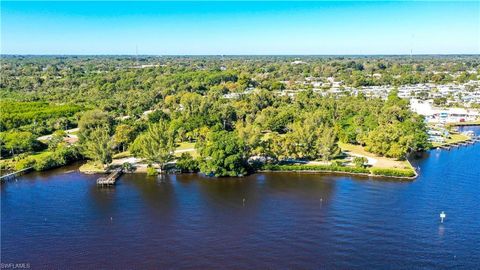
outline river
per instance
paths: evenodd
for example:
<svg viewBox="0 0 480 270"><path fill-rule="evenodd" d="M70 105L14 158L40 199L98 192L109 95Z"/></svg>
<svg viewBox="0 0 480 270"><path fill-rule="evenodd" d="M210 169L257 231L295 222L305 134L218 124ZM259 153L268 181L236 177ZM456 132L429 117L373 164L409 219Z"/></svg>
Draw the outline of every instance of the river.
<svg viewBox="0 0 480 270"><path fill-rule="evenodd" d="M136 174L123 175L114 188L97 188L95 181L97 176L78 173L75 166L22 176L18 181L11 181L1 186L1 263L28 263L32 269L96 269L101 268L146 269L350 269L480 269L480 142L472 146L456 148L450 151L432 150L413 164L420 168L420 177L414 181L407 182L325 174L293 173L261 173L242 178L214 179L193 175L170 175L159 178ZM439 213L444 210L447 216L444 223L440 224ZM469 127L478 133L480 129Z"/></svg>

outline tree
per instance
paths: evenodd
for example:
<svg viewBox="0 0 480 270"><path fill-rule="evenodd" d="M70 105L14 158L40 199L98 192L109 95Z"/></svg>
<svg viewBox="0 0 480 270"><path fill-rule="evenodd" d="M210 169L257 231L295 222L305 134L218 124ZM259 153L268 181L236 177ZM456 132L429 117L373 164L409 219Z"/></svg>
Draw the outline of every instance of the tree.
<svg viewBox="0 0 480 270"><path fill-rule="evenodd" d="M265 155L275 162L277 162L289 157L290 157L290 153L289 149L287 149L290 144L287 142L287 138L286 137L275 132L269 134L268 135L265 141Z"/></svg>
<svg viewBox="0 0 480 270"><path fill-rule="evenodd" d="M257 124L265 130L268 130L281 133L285 133L287 127L292 121L294 117L294 112L290 108L286 107L280 108L269 107L262 110L257 116L255 120L256 124Z"/></svg>
<svg viewBox="0 0 480 270"><path fill-rule="evenodd" d="M22 132L16 131L11 131L9 132L4 132L0 133L0 145L3 145L2 148L8 151L13 155L23 152L32 151L36 147L37 143L35 136L31 132L21 131Z"/></svg>
<svg viewBox="0 0 480 270"><path fill-rule="evenodd" d="M79 131L79 137L80 143L88 137L90 137L90 133L97 128L105 129L110 135L112 124L113 126L113 120L109 114L105 112L98 110L91 110L93 111L88 111L83 114L80 119L78 123Z"/></svg>
<svg viewBox="0 0 480 270"><path fill-rule="evenodd" d="M64 141L64 139L67 135L67 133L65 131L61 130L56 130L52 135L49 141L48 142L48 146L49 150L56 150L57 146Z"/></svg>
<svg viewBox="0 0 480 270"><path fill-rule="evenodd" d="M131 152L134 154L146 159L150 164L156 163L160 165L160 169L163 170L166 163L173 160L173 156L175 148L174 141L174 132L169 129L168 123L164 121L160 121L159 123L150 125L147 131L141 134L136 138L131 147Z"/></svg>
<svg viewBox="0 0 480 270"><path fill-rule="evenodd" d="M289 141L287 149L292 149L289 152L289 156L296 158L305 159L309 159L316 158L316 152L315 142L318 134L316 134L314 124L311 119L306 119L308 120L302 122L298 121L289 126L291 131L287 135L286 139Z"/></svg>
<svg viewBox="0 0 480 270"><path fill-rule="evenodd" d="M338 137L334 129L329 127L325 127L325 128L317 130L318 137L316 143L316 148L320 157L324 160L330 160L341 152L340 148L338 146Z"/></svg>
<svg viewBox="0 0 480 270"><path fill-rule="evenodd" d="M243 175L247 172L246 167L245 145L234 132L220 131L212 131L208 136L206 142L199 147L200 155L200 170L207 175L212 175L217 177L226 176L238 176Z"/></svg>
<svg viewBox="0 0 480 270"><path fill-rule="evenodd" d="M264 153L264 143L262 140L262 135L261 131L259 127L252 124L247 124L239 120L235 125L235 130L238 136L243 142L245 146L245 150L248 157L252 155L260 155Z"/></svg>
<svg viewBox="0 0 480 270"><path fill-rule="evenodd" d="M104 166L112 162L113 149L113 143L107 129L101 127L97 127L89 132L89 136L85 138L85 139L82 145L84 154L89 158L104 165Z"/></svg>
<svg viewBox="0 0 480 270"><path fill-rule="evenodd" d="M122 152L124 152L126 147L127 146L133 141L134 137L135 128L129 125L124 124L120 124L122 125L118 125L115 129L115 132L113 137L113 141L115 144L117 148L122 148Z"/></svg>
<svg viewBox="0 0 480 270"><path fill-rule="evenodd" d="M191 154L187 152L185 152L181 154L181 155L177 160L176 164L179 169L183 172L198 172L199 168L199 165L197 160L193 158Z"/></svg>
<svg viewBox="0 0 480 270"><path fill-rule="evenodd" d="M183 107L184 113L185 111L186 116L190 116L198 112L200 108L200 105L202 101L202 96L196 93L186 93L182 95L180 99L180 103Z"/></svg>

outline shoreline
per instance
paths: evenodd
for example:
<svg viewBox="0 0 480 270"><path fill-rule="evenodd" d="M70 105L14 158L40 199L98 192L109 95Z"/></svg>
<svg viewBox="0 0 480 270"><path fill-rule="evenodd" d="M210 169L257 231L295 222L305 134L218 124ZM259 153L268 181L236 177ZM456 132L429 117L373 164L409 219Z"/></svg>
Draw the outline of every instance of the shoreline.
<svg viewBox="0 0 480 270"><path fill-rule="evenodd" d="M345 166L340 166L338 171L326 168L331 165L327 165L325 169L319 169L322 165L319 166L315 165L304 165L307 166L311 166L311 169L280 169L276 170L268 169L259 169L251 174L266 172L285 172L308 173L328 173L340 175L344 175L379 178L385 178L414 181L419 175L416 169L411 164L410 160L406 159L406 161L411 169L400 169L393 167L390 168L386 167L385 168L381 167L360 168ZM75 161L78 162L84 162L76 170L84 175L108 174L112 169L102 170L95 169L91 170L82 170L81 167L87 164L85 161ZM146 174L146 164L138 163L134 171L124 171L125 174ZM406 176L383 174L381 173L382 169L386 172L408 173L410 170L415 175L411 176ZM342 171L345 170L364 170L369 172L364 172ZM278 165L276 164L272 166L303 166L301 165ZM116 164L112 168L120 167L122 165ZM377 174L372 172L377 170ZM54 167L59 168L66 166Z"/></svg>
<svg viewBox="0 0 480 270"><path fill-rule="evenodd" d="M363 173L351 172L328 170L257 170L251 174L264 173L301 173L324 174L330 174L343 175L358 176L367 177L382 178L399 179L404 180L408 180L412 181L416 179L419 175L415 169L412 169L412 171L415 175L410 177L406 176L399 176L385 175L369 173ZM85 172L79 171L80 173L88 175L101 174L108 174L108 172ZM124 172L124 174L146 174L146 171L140 171L137 170L129 172ZM183 173L165 173L168 174L185 174ZM186 174L191 174L190 172ZM199 174L198 172L194 174ZM211 177L214 178L216 177Z"/></svg>
<svg viewBox="0 0 480 270"><path fill-rule="evenodd" d="M340 175L345 175L367 177L380 178L384 178L413 181L420 175L407 158L406 162L410 165L411 171L414 174L413 176L399 176L383 174L376 174L372 173L373 170L388 170L400 172L404 172L405 173L410 170L406 169L390 168L380 168L376 167L370 168L362 168L370 171L369 173L356 172L328 170L315 169L311 170L306 169L304 170L279 170L259 169L251 174L270 172L281 172L310 173L316 173L320 174L324 173L328 173ZM133 171L124 171L125 174L146 174L146 169L142 167L138 167ZM110 171L100 172L95 172L81 171L79 170L80 173L87 174L106 174ZM360 169L353 167L341 167L339 168L356 169ZM165 173L168 174L184 174L182 173Z"/></svg>
<svg viewBox="0 0 480 270"><path fill-rule="evenodd" d="M419 175L415 169L412 169L412 171L415 175L410 177L406 176L400 176L384 175L369 173L361 173L340 171L326 170L257 170L251 174L264 173L300 173L323 174L331 174L351 176L371 177L376 178L385 178L403 180L407 180L412 181L416 179ZM93 175L97 174L101 175L104 174L108 174L108 172L85 172L79 171L80 173L88 175ZM146 174L146 171L135 170L130 172L122 172L125 174ZM165 173L168 174L192 174L192 173ZM196 174L200 173L193 173Z"/></svg>
<svg viewBox="0 0 480 270"><path fill-rule="evenodd" d="M271 167L281 167L278 169L261 169L256 172L285 172L308 173L329 173L341 175L353 175L366 177L399 179L404 180L408 180L413 181L420 175L415 168L411 163L409 159L404 160L409 164L410 169L386 168L372 167L368 168L346 167L339 167L338 166L339 170L330 169L326 167L325 169L319 169L314 166L310 168L298 166L300 168L296 169L294 168L298 165L283 165L283 170L281 165L274 165ZM407 176L387 174L388 172L393 173L413 173L413 176ZM352 170L362 170L369 171L367 172L357 172ZM345 171L347 170L351 170L353 171ZM383 171L385 173L380 173Z"/></svg>
<svg viewBox="0 0 480 270"><path fill-rule="evenodd" d="M321 173L329 174L327 173L339 175L381 178L396 179L402 181L412 181L419 177L419 173L416 168L412 164L408 158L404 161L407 162L414 176L399 176L384 174L376 174L372 173L372 170L382 170L401 171L405 172L409 169L403 169L383 167L371 167L365 170L370 170L370 173L362 172L353 172L337 170L307 169L293 169L289 170L281 169L278 170L260 169L251 174L266 172L284 172L307 173L316 173L323 174ZM126 174L146 174L146 164L136 164L141 166L138 166L135 171L123 172ZM87 175L98 174L107 174L110 170L104 171L82 171L77 168L79 172ZM438 149L444 150L439 147L433 147L426 151ZM355 169L355 167L340 167L342 168ZM316 165L312 165L313 168ZM15 171L10 173L16 173ZM83 162L81 161L75 161L78 162ZM82 166L81 164L79 168Z"/></svg>
<svg viewBox="0 0 480 270"><path fill-rule="evenodd" d="M415 176L410 177L404 176L377 175L375 174L348 172L337 171L321 170L260 170L255 173L302 173L321 174L325 173L326 174L335 174L340 175L355 176L381 178L397 179L402 180L408 180L412 181L416 179L419 175L416 171L417 170L412 170L415 172Z"/></svg>

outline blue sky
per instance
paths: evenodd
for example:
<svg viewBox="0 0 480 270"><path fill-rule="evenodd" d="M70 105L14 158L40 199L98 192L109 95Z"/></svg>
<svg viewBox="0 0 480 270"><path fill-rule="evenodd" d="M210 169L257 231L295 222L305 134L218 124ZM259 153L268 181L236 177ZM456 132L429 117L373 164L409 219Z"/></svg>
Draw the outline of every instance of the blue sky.
<svg viewBox="0 0 480 270"><path fill-rule="evenodd" d="M431 1L425 2L411 1L395 2L391 1L373 2L344 1L326 2L126 2L47 2L1 1L1 54L135 54L137 47L139 54L172 55L269 54L410 54L411 49L414 54L480 54L480 5L478 1L461 2Z"/></svg>

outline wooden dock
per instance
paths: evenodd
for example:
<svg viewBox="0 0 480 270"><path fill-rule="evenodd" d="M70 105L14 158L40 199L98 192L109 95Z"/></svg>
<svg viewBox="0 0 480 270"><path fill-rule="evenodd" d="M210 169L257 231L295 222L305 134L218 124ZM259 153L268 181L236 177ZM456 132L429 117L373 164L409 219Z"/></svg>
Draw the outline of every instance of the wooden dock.
<svg viewBox="0 0 480 270"><path fill-rule="evenodd" d="M472 145L478 142L480 142L480 136L474 136L466 140L457 142L443 144L436 147L438 149L450 150L451 149L455 147L468 146Z"/></svg>
<svg viewBox="0 0 480 270"><path fill-rule="evenodd" d="M5 181L15 179L16 177L26 173L32 170L33 168L31 167L30 167L17 171L4 175L0 177L0 181Z"/></svg>
<svg viewBox="0 0 480 270"><path fill-rule="evenodd" d="M123 172L124 171L120 168L113 170L107 177L102 177L97 179L97 185L113 185L115 184L117 179L120 177Z"/></svg>

